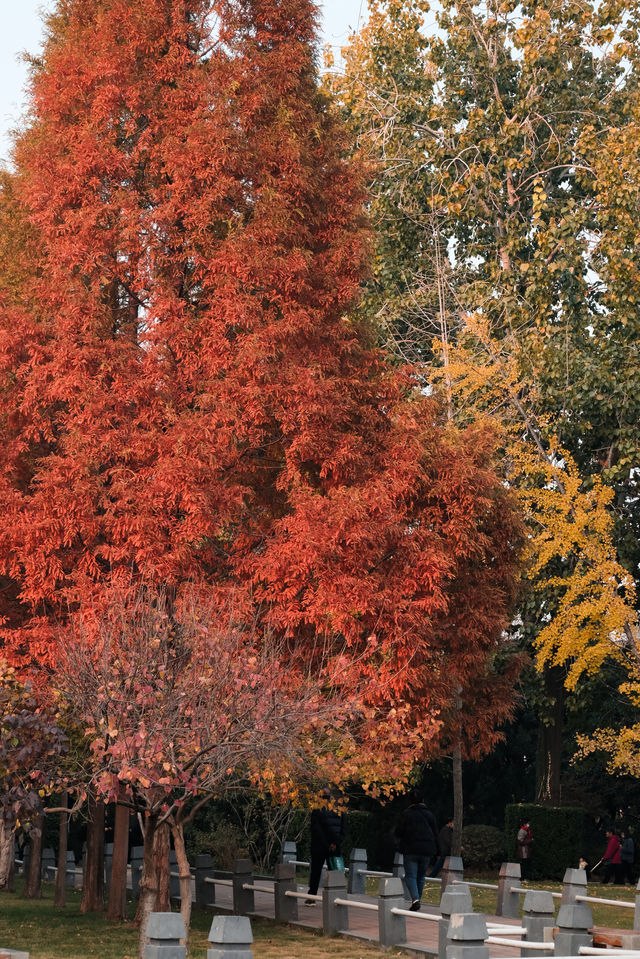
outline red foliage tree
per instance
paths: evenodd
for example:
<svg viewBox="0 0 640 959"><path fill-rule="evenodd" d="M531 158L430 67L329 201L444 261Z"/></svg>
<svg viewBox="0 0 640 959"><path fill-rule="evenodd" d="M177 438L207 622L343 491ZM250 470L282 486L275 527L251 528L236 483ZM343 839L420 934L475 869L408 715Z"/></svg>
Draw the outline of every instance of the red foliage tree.
<svg viewBox="0 0 640 959"><path fill-rule="evenodd" d="M411 721L419 744L422 718L449 702L471 671L487 672L510 598L518 533L508 495L492 472L488 437L443 428L436 403L417 394L410 379L392 370L368 333L345 316L357 297L367 250L360 171L347 161L344 133L316 84L313 47L316 11L310 0L59 0L32 83L32 125L16 145L19 202L39 240L41 268L32 282L36 333L18 350L9 313L0 319L0 353L13 356L3 387L19 418L1 424L11 452L0 469L0 570L14 586L21 613L2 630L6 650L16 664L55 663L57 627L76 611L106 603L106 582L164 582L177 595L189 580L204 581L222 606L231 593L253 624L291 644L340 656L343 682L368 683L368 698L390 722L408 719L403 704L415 703ZM465 618L464 590L469 582L482 605L454 638L448 626ZM489 728L495 701L480 711Z"/></svg>

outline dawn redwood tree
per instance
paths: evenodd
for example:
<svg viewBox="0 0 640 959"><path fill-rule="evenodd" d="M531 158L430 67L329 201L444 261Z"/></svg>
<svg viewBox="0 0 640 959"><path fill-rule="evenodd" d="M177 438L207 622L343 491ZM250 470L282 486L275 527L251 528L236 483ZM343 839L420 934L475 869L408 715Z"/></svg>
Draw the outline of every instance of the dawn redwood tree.
<svg viewBox="0 0 640 959"><path fill-rule="evenodd" d="M1 638L15 664L55 666L58 638L70 617L104 609L114 584L163 583L177 605L188 582L203 583L222 610L230 597L267 644L271 638L339 667L342 686L366 687L366 703L378 711L379 744L400 732L417 753L430 741L435 711L448 705L471 671L483 678L492 668L512 590L519 532L510 499L493 470L493 446L484 430L443 430L438 404L420 395L410 377L391 369L367 328L348 318L365 269L368 240L362 214L362 176L350 160L343 130L317 86L314 55L316 8L307 0L233 2L190 0L60 0L52 16L42 58L33 65L30 127L16 144L16 195L41 252L24 321L32 332L23 345L7 310L0 315L0 343L7 357L2 388L15 417L0 421L9 453L0 470L0 567L20 606ZM470 617L458 642L445 626L466 578L488 589L481 615ZM487 726L503 707L493 699L482 707Z"/></svg>

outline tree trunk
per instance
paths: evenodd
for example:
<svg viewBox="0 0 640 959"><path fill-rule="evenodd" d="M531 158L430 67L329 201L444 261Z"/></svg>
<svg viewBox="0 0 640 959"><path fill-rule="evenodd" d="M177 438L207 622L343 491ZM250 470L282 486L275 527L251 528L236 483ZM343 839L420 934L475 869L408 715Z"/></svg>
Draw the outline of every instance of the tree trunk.
<svg viewBox="0 0 640 959"><path fill-rule="evenodd" d="M537 753L537 801L545 805L560 806L561 796L562 748L563 744L565 698L564 673L560 668L554 667L544 671L544 679L546 691L552 703L550 715L542 717L543 721L539 727Z"/></svg>
<svg viewBox="0 0 640 959"><path fill-rule="evenodd" d="M14 856L15 833L13 821L0 816L0 891L10 891L11 882L13 873L12 869Z"/></svg>
<svg viewBox="0 0 640 959"><path fill-rule="evenodd" d="M44 816L40 813L34 821L29 837L30 841L30 851L28 867L26 872L24 890L23 894L25 899L37 899L42 898L41 873L41 867L43 836Z"/></svg>
<svg viewBox="0 0 640 959"><path fill-rule="evenodd" d="M452 761L453 783L453 829L451 851L452 856L460 856L462 843L463 811L463 791L462 768L462 756L460 739L459 738L453 750Z"/></svg>
<svg viewBox="0 0 640 959"><path fill-rule="evenodd" d="M126 887L129 829L129 808L120 804L116 804L115 815L113 853L109 890L108 903L106 915L108 919L121 920L126 919Z"/></svg>
<svg viewBox="0 0 640 959"><path fill-rule="evenodd" d="M154 843L154 864L157 881L157 889L155 907L155 911L164 912L171 912L170 891L170 827L166 822L157 827Z"/></svg>
<svg viewBox="0 0 640 959"><path fill-rule="evenodd" d="M173 838L177 861L180 880L181 912L188 935L191 913L191 873L185 847L183 829L183 825L172 822L171 827L171 831ZM182 945L187 945L186 939Z"/></svg>
<svg viewBox="0 0 640 959"><path fill-rule="evenodd" d="M66 904L66 871L68 840L68 813L61 811L59 826L59 845L57 861L57 870L55 886L54 903L55 907L64 907ZM68 806L68 793L66 790L62 793L61 800L61 805L66 809Z"/></svg>
<svg viewBox="0 0 640 959"><path fill-rule="evenodd" d="M81 906L81 913L100 911L104 908L104 828L105 810L104 803L96 798L95 794L90 792L88 802L88 818L86 852L83 871L83 880Z"/></svg>
<svg viewBox="0 0 640 959"><path fill-rule="evenodd" d="M157 878L155 872L154 851L157 822L157 813L149 816L145 819L143 868L140 884L139 901L135 919L140 928L139 951L139 959L144 959L144 950L146 939L146 930L149 917L155 906L157 890Z"/></svg>

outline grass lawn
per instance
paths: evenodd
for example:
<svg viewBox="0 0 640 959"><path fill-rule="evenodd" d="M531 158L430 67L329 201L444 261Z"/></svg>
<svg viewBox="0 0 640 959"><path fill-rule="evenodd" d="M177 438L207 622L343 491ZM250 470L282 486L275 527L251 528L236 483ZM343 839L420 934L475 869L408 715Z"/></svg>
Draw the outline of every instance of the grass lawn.
<svg viewBox="0 0 640 959"><path fill-rule="evenodd" d="M67 907L63 910L53 909L53 884L44 883L43 887L44 899L27 901L18 894L3 893L0 897L0 946L28 951L32 959L137 959L138 931L133 922L121 923L107 921L99 914L82 915L79 910L80 893L69 890ZM277 925L271 921L253 919L254 959L350 959L379 959L381 953L378 948L362 944L355 940L329 939L310 931ZM193 909L189 956L193 959L205 959L212 912ZM592 904L591 908L595 925L632 930L633 925L633 910ZM601 886L595 883L588 886L588 895L634 902L635 890L627 886ZM474 910L494 915L496 906L496 891L472 888ZM428 883L423 898L425 902L437 904L440 896L440 884ZM530 882L526 888L561 891L561 883ZM370 891L375 893L375 884L371 883Z"/></svg>
<svg viewBox="0 0 640 959"><path fill-rule="evenodd" d="M53 909L53 885L45 883L43 887L44 899L26 901L17 894L0 894L0 946L29 952L31 959L137 959L138 930L132 922L123 923L107 921L99 914L81 914L79 910L80 892L68 891L68 904L64 910ZM341 959L380 959L380 950L351 940L330 939L310 931L281 926L267 920L252 919L255 959ZM194 909L191 924L189 958L204 959L209 946L208 937L213 912Z"/></svg>

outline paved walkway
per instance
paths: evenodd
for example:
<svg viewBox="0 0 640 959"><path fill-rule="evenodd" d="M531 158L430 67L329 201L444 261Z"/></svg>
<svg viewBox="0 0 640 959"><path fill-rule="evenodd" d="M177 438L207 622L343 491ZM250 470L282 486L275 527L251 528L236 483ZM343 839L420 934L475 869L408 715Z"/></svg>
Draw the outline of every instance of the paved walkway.
<svg viewBox="0 0 640 959"><path fill-rule="evenodd" d="M420 915L406 917L406 931L407 941L401 948L419 955L438 955L438 920L441 912L437 906L423 904ZM348 929L339 934L374 943L378 942L378 919L376 911L354 907L348 909ZM310 929L322 929L322 902L306 905L303 899L298 899L298 921L290 924ZM254 891L255 907L252 915L274 919L274 895L268 892ZM215 885L215 909L233 912L232 893L230 886ZM520 948L514 943L514 947L490 945L490 956L494 959L503 959L520 956ZM371 904L378 902L376 897L347 895L343 898ZM520 920L491 916L486 919L519 927ZM261 886L270 886L269 880L260 879L254 881ZM306 887L298 886L300 892L306 892Z"/></svg>

